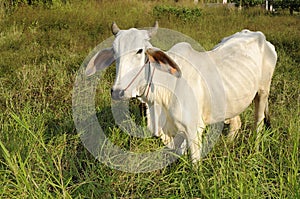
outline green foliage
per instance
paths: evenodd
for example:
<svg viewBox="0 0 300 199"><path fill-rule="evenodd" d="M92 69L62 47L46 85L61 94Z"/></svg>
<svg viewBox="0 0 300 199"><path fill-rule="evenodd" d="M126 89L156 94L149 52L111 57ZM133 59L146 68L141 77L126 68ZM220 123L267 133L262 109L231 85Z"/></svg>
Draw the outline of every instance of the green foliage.
<svg viewBox="0 0 300 199"><path fill-rule="evenodd" d="M266 1L264 0L233 0L233 1L238 7L241 3L242 5L243 6L250 7L260 5L264 3Z"/></svg>
<svg viewBox="0 0 300 199"><path fill-rule="evenodd" d="M290 10L290 14L293 14L293 11L298 11L299 13L300 7L300 0L269 0L268 3L273 6L274 9L288 9ZM265 4L266 0L233 0L237 7L238 6L240 5L246 7L261 6Z"/></svg>
<svg viewBox="0 0 300 199"><path fill-rule="evenodd" d="M61 6L62 4L66 4L67 0L3 0L2 4L6 10L9 10L17 8L21 6L27 5L30 6L44 6L48 8L50 8L52 6Z"/></svg>
<svg viewBox="0 0 300 199"><path fill-rule="evenodd" d="M0 14L0 178L0 198L221 198L300 198L300 180L299 176L300 160L300 118L299 96L300 56L299 52L300 40L299 18L287 15L261 15L255 8L240 12L223 8L202 8L198 20L188 19L171 14L166 18L163 12L159 17L160 27L176 30L192 37L207 49L211 49L222 38L245 28L262 31L270 42L274 44L278 53L278 61L271 86L269 109L271 113L272 130L265 130L258 133L252 130L253 116L253 105L242 114L242 129L235 141L230 144L223 135L210 154L201 161L198 167L192 166L188 156L183 156L175 163L161 170L148 173L133 174L114 170L95 160L82 144L74 125L72 117L72 91L77 71L88 53L99 43L112 35L109 28L112 21L116 21L120 28L141 27L150 27L158 17L154 12L154 8L158 5L157 1L120 0L116 1L75 1L50 9L44 6L21 6L9 13ZM131 137L119 129L115 124L110 108L110 94L109 90L114 79L114 67L109 67L99 82L95 102L99 122L112 141L125 149L142 152L159 148L163 145L160 140L154 138L142 139ZM138 112L138 108L133 103L132 112ZM164 1L165 5L174 5L173 1Z"/></svg>
<svg viewBox="0 0 300 199"><path fill-rule="evenodd" d="M169 16L167 17L174 16L181 19L185 21L189 21L198 20L201 15L201 10L198 8L177 7L171 6L161 5L153 7L153 11L154 15L160 18L164 16Z"/></svg>
<svg viewBox="0 0 300 199"><path fill-rule="evenodd" d="M277 9L279 8L284 9L288 9L290 10L290 14L293 14L294 11L298 11L299 13L300 9L300 0L274 0L272 3L274 4L274 8Z"/></svg>

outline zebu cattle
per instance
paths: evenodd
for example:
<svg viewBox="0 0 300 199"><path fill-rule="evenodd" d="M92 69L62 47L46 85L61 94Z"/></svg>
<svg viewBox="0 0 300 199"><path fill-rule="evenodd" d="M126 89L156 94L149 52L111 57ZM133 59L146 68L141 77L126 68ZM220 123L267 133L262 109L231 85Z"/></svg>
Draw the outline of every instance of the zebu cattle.
<svg viewBox="0 0 300 199"><path fill-rule="evenodd" d="M165 140L170 140L180 132L183 138L175 142L174 147L179 147L186 141L191 154L191 158L195 162L201 158L202 142L202 134L206 125L227 120L235 125L234 130L240 126L239 114L245 110L254 99L255 105L255 125L259 131L264 123L269 124L268 107L268 99L272 75L277 61L277 56L274 46L267 41L263 33L244 30L224 39L214 48L210 51L204 52L197 52L187 43L179 43L173 46L169 51L165 52L152 46L150 40L157 30L158 24L151 30L140 30L133 28L121 31L114 22L112 29L115 39L111 48L100 51L89 62L86 69L86 76L92 75L97 71L103 69L116 61L116 78L110 94L114 100L123 100L138 96L142 100L150 107L149 115L151 123L150 127L154 134L161 137ZM162 129L158 129L158 112L165 115L165 122Z"/></svg>

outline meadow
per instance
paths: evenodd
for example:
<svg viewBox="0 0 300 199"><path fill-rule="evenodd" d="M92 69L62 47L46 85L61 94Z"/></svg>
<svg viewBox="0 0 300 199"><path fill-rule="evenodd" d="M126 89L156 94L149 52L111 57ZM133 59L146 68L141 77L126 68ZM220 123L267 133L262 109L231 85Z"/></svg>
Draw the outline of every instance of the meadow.
<svg viewBox="0 0 300 199"><path fill-rule="evenodd" d="M300 15L289 16L285 12L267 13L259 8L253 8L240 11L235 8L195 6L189 1L180 1L176 3L170 0L156 1L137 0L91 1L73 0L63 4L29 6L21 5L13 9L8 9L1 5L0 10L0 198L300 198L300 30ZM253 117L253 105L242 114L242 128L234 142L229 142L224 134L211 152L200 162L198 168L192 165L188 156L182 156L178 161L160 170L146 173L129 173L112 169L97 161L83 146L74 124L72 116L72 92L76 75L83 61L99 43L111 36L110 25L115 20L122 29L152 26L156 19L161 27L176 30L197 40L207 51L216 45L221 39L245 28L262 31L270 42L275 45L278 56L278 61L272 82L269 103L272 128L258 132L252 129ZM114 68L110 67L106 71L98 91L96 107L99 113L98 117L107 134L115 144L133 151L149 151L161 146L161 140L153 138L145 140L129 136L118 129L111 115L109 90L114 78Z"/></svg>

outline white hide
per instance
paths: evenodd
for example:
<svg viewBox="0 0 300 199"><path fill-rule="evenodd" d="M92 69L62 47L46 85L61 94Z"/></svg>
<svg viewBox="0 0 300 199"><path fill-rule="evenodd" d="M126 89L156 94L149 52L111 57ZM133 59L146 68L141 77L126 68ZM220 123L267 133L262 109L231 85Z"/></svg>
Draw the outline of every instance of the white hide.
<svg viewBox="0 0 300 199"><path fill-rule="evenodd" d="M153 48L150 42L150 33L144 30L130 29L116 32L116 37L112 49L116 63L116 77L113 88L114 96L118 96L123 99L127 99L141 95L140 99L148 104L151 124L149 126L155 135L162 137L166 143L179 133L186 139L191 153L192 160L195 162L201 158L202 132L208 124L224 121L231 118L235 119L236 126L240 126L239 114L245 110L254 99L256 104L255 109L256 127L260 127L267 115L269 89L277 58L277 54L273 45L267 41L262 33L245 30L223 39L213 50L205 52L197 52L187 43L179 43L175 45L166 53ZM176 67L169 67L163 59L167 59L177 63L181 77L172 75ZM137 72L146 64L147 56L150 60L150 66L145 66L142 73L136 77ZM170 147L181 147L183 140L173 141ZM146 96L145 92L149 84L149 78L153 73L153 81ZM156 51L164 55L161 63L160 57L150 53ZM98 64L93 62L88 65L89 71L94 71L90 66ZM154 71L154 67L158 69ZM118 94L122 91L122 95Z"/></svg>

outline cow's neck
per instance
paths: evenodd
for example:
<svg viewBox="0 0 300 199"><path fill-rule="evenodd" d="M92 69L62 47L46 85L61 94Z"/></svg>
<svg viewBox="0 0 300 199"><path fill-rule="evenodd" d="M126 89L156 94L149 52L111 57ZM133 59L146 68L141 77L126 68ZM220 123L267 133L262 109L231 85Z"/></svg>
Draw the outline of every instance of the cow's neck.
<svg viewBox="0 0 300 199"><path fill-rule="evenodd" d="M167 89L163 87L156 84L151 84L150 88L149 86L149 91L146 96L146 94L142 96L143 101L144 101L150 106L154 104L159 105L163 107L167 108L171 105L172 97L172 93Z"/></svg>

